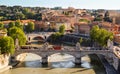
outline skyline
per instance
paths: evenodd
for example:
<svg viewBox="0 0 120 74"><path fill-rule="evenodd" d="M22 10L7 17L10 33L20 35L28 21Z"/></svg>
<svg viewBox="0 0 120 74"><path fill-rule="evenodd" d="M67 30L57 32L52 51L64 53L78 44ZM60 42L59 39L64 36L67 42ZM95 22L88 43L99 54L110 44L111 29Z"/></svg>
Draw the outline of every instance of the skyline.
<svg viewBox="0 0 120 74"><path fill-rule="evenodd" d="M115 1L111 0L113 1L105 0L98 0L100 1L94 0L0 0L0 5L12 6L19 5L25 7L29 7L27 6L32 7L47 7L51 8L56 7L60 7L64 8L71 7L83 9L120 9L119 6L120 8L120 3L119 5L120 1L118 0L113 0Z"/></svg>

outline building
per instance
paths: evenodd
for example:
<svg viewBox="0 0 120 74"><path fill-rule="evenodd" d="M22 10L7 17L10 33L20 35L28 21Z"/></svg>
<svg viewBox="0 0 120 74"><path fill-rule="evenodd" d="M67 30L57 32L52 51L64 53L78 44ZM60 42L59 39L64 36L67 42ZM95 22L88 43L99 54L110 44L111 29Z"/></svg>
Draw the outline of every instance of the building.
<svg viewBox="0 0 120 74"><path fill-rule="evenodd" d="M84 22L82 23L76 23L74 24L75 32L76 33L85 34L89 34L90 32L90 24Z"/></svg>
<svg viewBox="0 0 120 74"><path fill-rule="evenodd" d="M56 31L59 31L59 27L62 25L66 26L65 27L65 31L69 31L73 28L71 28L71 24L68 22L56 22L55 25Z"/></svg>

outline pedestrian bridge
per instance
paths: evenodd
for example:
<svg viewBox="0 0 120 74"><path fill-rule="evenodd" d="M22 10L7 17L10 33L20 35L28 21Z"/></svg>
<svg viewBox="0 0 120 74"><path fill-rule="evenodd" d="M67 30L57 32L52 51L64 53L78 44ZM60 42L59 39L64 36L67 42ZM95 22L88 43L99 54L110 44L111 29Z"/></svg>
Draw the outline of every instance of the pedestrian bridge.
<svg viewBox="0 0 120 74"><path fill-rule="evenodd" d="M42 32L38 33L34 33L26 34L26 37L28 41L31 41L35 39L44 40L46 40L50 35L54 33L55 32Z"/></svg>

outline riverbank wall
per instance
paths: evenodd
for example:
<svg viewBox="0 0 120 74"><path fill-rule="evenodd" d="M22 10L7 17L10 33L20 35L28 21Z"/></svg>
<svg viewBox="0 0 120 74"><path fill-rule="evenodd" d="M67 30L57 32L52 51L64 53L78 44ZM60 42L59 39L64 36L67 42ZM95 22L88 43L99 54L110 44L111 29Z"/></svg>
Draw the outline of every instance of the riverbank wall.
<svg viewBox="0 0 120 74"><path fill-rule="evenodd" d="M13 67L11 66L9 66L9 61L10 55L6 54L5 56L5 54L1 54L0 57L0 73L5 71L11 68Z"/></svg>
<svg viewBox="0 0 120 74"><path fill-rule="evenodd" d="M100 55L97 55L101 61L105 68L106 72L106 74L119 74L117 70L115 70L115 68L111 65L109 64L107 60L106 60L104 56Z"/></svg>

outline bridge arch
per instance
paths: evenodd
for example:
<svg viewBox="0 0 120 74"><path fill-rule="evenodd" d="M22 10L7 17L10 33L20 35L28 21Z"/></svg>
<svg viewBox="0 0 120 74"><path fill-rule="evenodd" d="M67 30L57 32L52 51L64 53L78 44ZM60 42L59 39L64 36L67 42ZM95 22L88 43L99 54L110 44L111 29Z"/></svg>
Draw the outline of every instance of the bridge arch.
<svg viewBox="0 0 120 74"><path fill-rule="evenodd" d="M51 57L58 55L62 56L69 56L73 58L75 58L76 57L72 54L66 53L58 53L60 52L57 53L49 54L48 58ZM66 57L66 58L67 58L68 57ZM76 59L74 59L74 60L75 60Z"/></svg>
<svg viewBox="0 0 120 74"><path fill-rule="evenodd" d="M53 54L49 56L48 55L48 60L49 64L47 64L51 67L54 67L58 68L62 67L63 68L68 68L76 66L75 65L74 61L75 63L75 57L69 54L63 53L56 53L54 54ZM62 64L61 65L61 63L62 63Z"/></svg>
<svg viewBox="0 0 120 74"><path fill-rule="evenodd" d="M33 40L44 40L44 38L40 36L35 36L37 37L33 37Z"/></svg>
<svg viewBox="0 0 120 74"><path fill-rule="evenodd" d="M30 61L29 59L32 58L32 56L38 57L37 58L33 58L36 59L36 60L39 59L41 61L42 57L39 54L33 53L31 52L31 53L27 53L27 52L26 53L20 53L20 54L16 55L15 59L16 58L16 60L18 60L18 61L25 61L26 57L28 57L29 56L30 58L26 60L26 61ZM31 56L31 57L30 56Z"/></svg>

